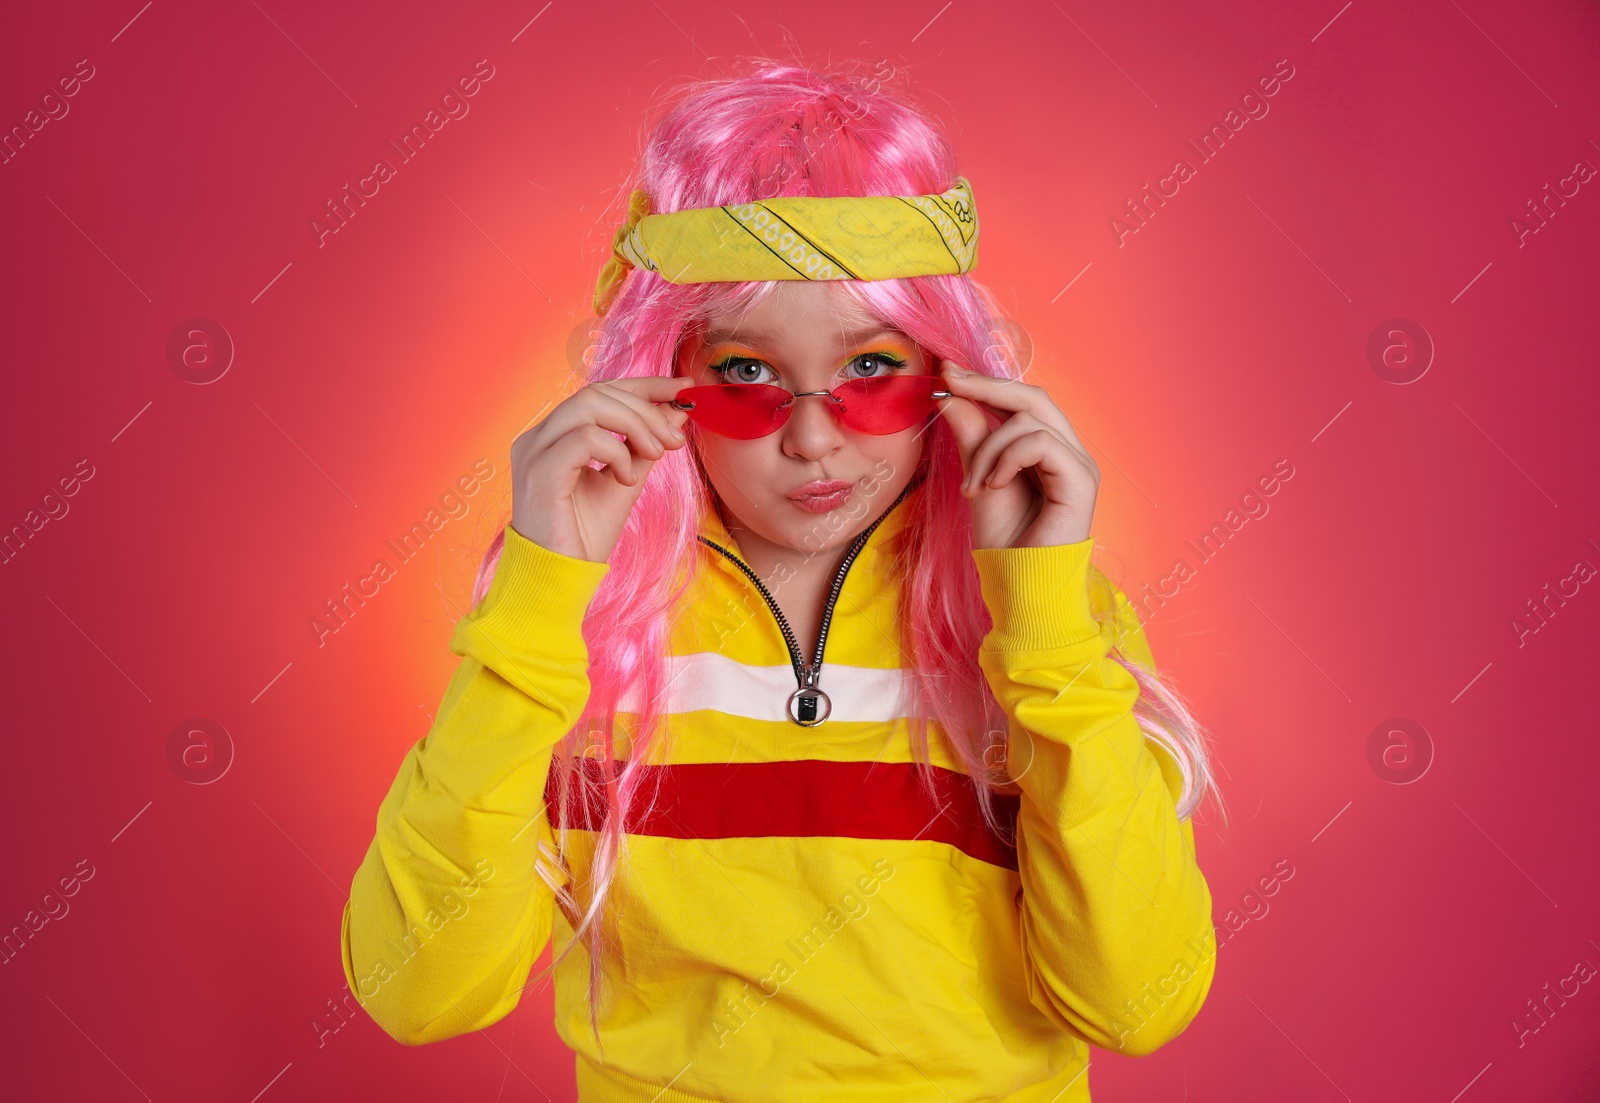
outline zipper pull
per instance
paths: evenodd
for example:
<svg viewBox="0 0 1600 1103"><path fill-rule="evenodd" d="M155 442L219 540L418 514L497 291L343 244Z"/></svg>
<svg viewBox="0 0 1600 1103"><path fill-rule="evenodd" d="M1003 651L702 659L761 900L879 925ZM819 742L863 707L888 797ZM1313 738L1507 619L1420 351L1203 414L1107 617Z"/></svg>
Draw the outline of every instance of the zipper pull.
<svg viewBox="0 0 1600 1103"><path fill-rule="evenodd" d="M798 725L809 727L818 725L826 720L831 711L831 702L826 693L818 687L820 676L820 664L804 666L802 674L802 685L789 696L786 707L789 718Z"/></svg>

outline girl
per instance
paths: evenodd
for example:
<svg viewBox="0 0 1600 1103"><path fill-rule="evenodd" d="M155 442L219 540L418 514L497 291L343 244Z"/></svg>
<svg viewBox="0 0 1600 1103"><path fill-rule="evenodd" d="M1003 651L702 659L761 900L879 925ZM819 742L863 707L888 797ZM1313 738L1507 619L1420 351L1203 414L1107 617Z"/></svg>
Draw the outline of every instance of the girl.
<svg viewBox="0 0 1600 1103"><path fill-rule="evenodd" d="M1189 816L1212 785L1203 732L1159 678L1131 605L1089 562L1099 470L1046 390L1024 381L989 296L970 278L978 231L972 192L935 123L895 94L867 82L762 62L744 76L694 85L647 138L637 188L595 297L604 322L585 384L512 444L513 518L492 546L450 648L462 658L430 732L405 756L353 885L341 932L346 978L372 1017L397 1040L415 1045L486 1027L511 1012L548 942L559 1036L575 1050L581 1100L1087 1100L1088 1045L1146 1055L1179 1034L1199 1011L1212 982L1216 944Z"/></svg>

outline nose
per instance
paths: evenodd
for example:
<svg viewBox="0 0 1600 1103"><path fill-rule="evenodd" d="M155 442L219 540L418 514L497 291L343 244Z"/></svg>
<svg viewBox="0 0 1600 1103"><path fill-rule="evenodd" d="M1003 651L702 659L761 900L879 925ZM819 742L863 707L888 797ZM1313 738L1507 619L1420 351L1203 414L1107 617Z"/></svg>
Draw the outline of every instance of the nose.
<svg viewBox="0 0 1600 1103"><path fill-rule="evenodd" d="M833 410L834 402L831 396L807 394L795 397L789 418L781 430L783 436L782 447L786 454L807 460L818 459L828 455L843 445L845 438L842 424Z"/></svg>

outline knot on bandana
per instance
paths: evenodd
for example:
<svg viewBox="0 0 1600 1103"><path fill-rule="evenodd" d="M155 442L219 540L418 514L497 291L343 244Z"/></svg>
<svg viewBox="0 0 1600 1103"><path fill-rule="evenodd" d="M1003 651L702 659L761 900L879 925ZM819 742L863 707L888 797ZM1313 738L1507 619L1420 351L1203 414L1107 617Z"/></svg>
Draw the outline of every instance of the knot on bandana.
<svg viewBox="0 0 1600 1103"><path fill-rule="evenodd" d="M622 251L624 243L633 232L641 219L650 213L650 198L643 189L635 189L630 196L628 212L625 223L614 234L612 255L602 270L596 288L593 305L596 314L602 316L606 313L620 288L632 263Z"/></svg>

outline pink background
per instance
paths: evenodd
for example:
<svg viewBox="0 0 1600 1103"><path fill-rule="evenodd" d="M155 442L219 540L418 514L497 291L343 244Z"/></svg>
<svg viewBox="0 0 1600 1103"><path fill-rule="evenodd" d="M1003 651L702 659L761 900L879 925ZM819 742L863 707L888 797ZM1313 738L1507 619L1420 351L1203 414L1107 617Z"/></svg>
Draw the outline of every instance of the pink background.
<svg viewBox="0 0 1600 1103"><path fill-rule="evenodd" d="M0 792L7 838L0 927L69 904L0 966L5 1091L32 1099L573 1099L572 1059L553 1033L548 989L485 1033L403 1049L363 1016L340 1026L339 910L402 752L425 732L457 659L445 648L480 551L506 516L509 441L563 392L569 335L583 323L646 106L663 87L756 51L885 61L950 125L984 225L978 269L1036 344L1034 371L1089 440L1106 473L1095 528L1105 567L1132 596L1186 559L1193 571L1149 621L1154 650L1215 734L1232 826L1206 811L1196 831L1224 942L1211 998L1187 1033L1144 1060L1096 1052L1090 1076L1096 1100L1580 1100L1600 1094L1600 983L1532 1018L1526 1003L1600 957L1593 795L1600 586L1594 439L1600 179L1576 181L1577 161L1600 169L1600 16L1581 2L1190 4L752 3L216 4L124 1L10 7L0 23L0 127L15 127L84 58L95 73L0 171L6 357L0 531L68 509L4 554L0 601L11 639L0 680L11 710ZM469 105L320 247L310 220L482 58L495 68ZM496 475L322 647L309 622L482 459ZM1425 375L1404 385L1382 379L1368 359L1369 334L1395 316L1426 330L1436 351ZM236 347L226 374L202 386L178 376L168 338L193 317L217 323ZM193 716L226 729L234 758L210 785L168 760L169 736ZM1283 58L1294 74L1208 163L1189 147ZM1281 460L1295 473L1208 563L1188 548ZM1122 245L1109 220L1182 157L1197 172ZM1511 219L1563 177L1578 191L1521 238ZM1432 745L1368 757L1399 717L1421 726ZM1539 622L1524 607L1563 581L1570 596ZM81 860L95 871L66 901L47 897ZM1254 890L1285 862L1295 872L1268 898ZM47 500L82 459L93 477ZM1402 785L1406 754L1427 772Z"/></svg>

